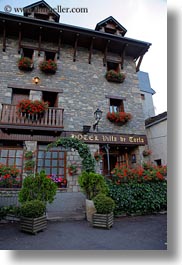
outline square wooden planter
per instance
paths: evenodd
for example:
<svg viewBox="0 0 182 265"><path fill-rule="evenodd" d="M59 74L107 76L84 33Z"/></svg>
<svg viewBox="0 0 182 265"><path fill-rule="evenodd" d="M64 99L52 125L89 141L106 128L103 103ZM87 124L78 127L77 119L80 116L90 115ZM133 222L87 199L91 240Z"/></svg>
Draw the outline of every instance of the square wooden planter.
<svg viewBox="0 0 182 265"><path fill-rule="evenodd" d="M44 231L42 230L46 229L47 225L47 219L45 215L37 218L31 218L23 217L20 219L20 223L21 231L28 232L34 234L35 234L40 231Z"/></svg>
<svg viewBox="0 0 182 265"><path fill-rule="evenodd" d="M113 225L113 213L107 214L101 214L95 213L94 215L93 213L93 218L92 223L93 227L100 227L110 229Z"/></svg>

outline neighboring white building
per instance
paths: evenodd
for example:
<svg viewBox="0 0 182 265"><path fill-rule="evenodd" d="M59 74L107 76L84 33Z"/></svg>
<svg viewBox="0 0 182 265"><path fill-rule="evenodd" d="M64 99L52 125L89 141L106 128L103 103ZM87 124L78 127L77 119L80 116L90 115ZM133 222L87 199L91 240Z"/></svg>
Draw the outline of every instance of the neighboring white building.
<svg viewBox="0 0 182 265"><path fill-rule="evenodd" d="M140 71L136 74L138 75L140 91L141 91L141 96L143 108L144 115L145 119L155 116L155 112L154 107L153 100L152 96L156 93L151 87L148 73L141 71Z"/></svg>
<svg viewBox="0 0 182 265"><path fill-rule="evenodd" d="M166 165L167 163L167 111L156 116L148 118L145 122L149 149L153 150L150 158L151 162L155 162L158 165Z"/></svg>

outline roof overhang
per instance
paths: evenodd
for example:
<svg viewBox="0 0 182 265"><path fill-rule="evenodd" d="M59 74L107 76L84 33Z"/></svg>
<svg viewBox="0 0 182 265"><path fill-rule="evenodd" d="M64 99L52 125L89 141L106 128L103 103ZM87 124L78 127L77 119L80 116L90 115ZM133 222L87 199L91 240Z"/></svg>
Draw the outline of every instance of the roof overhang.
<svg viewBox="0 0 182 265"><path fill-rule="evenodd" d="M93 49L104 51L106 46L109 52L120 54L125 50L125 56L128 56L136 60L147 52L151 44L151 43L146 42L124 37L117 36L112 34L100 32L90 29L65 24L42 20L35 19L18 15L8 14L4 12L0 12L0 24L2 25L4 21L6 31L6 35L9 36L15 37L19 36L20 25L21 26L22 38L38 40L39 32L41 27L42 39L56 43L58 43L59 34L61 33L62 43L74 46L76 35L78 38L78 46L89 48L90 46L91 40L93 40ZM3 27L0 27L0 34L3 34Z"/></svg>

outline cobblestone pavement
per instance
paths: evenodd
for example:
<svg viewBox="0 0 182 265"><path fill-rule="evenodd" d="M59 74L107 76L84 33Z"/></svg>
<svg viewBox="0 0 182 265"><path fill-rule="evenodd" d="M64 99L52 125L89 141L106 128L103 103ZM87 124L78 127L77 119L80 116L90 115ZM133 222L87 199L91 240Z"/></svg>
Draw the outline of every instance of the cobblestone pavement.
<svg viewBox="0 0 182 265"><path fill-rule="evenodd" d="M167 214L161 215L150 215L146 216L124 217L115 219L113 227L110 230L98 228L94 228L85 220L81 221L49 222L46 230L42 232L37 233L37 235L33 235L21 232L19 228L19 223L8 223L4 224L0 223L0 249L3 250L167 250Z"/></svg>

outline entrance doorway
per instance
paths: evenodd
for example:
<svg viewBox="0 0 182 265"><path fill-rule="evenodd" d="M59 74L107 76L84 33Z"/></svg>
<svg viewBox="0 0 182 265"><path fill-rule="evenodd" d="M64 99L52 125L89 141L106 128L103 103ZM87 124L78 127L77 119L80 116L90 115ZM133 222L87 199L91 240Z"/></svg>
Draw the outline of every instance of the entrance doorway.
<svg viewBox="0 0 182 265"><path fill-rule="evenodd" d="M102 151L104 155L103 154L102 169L102 174L106 176L110 176L112 175L112 171L115 167L117 162L120 165L124 165L128 166L129 164L129 153L131 152L130 148L121 146L110 145L103 145L101 148Z"/></svg>

